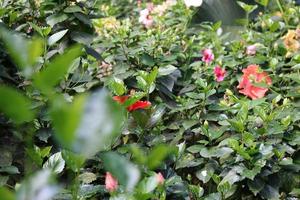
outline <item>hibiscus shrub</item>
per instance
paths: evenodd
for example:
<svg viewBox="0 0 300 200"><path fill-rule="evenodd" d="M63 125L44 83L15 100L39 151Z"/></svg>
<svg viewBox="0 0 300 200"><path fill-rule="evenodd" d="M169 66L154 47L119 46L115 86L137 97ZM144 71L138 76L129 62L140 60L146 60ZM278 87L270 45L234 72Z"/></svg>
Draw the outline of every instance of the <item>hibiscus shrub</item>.
<svg viewBox="0 0 300 200"><path fill-rule="evenodd" d="M209 2L204 0L154 0L150 2L127 0L70 1L34 0L17 0L0 2L0 39L1 43L0 66L0 125L1 129L0 182L0 198L6 200L29 200L108 199L116 200L177 199L201 199L205 200L238 199L300 199L300 193L300 102L300 29L299 25L300 7L290 0L278 0L274 1L260 0L255 1L263 11L251 21L248 16L259 7L238 0L237 4L246 12L246 18L237 20L240 25L231 27L223 26L221 22L203 22L197 25L198 7L209 8Z"/></svg>

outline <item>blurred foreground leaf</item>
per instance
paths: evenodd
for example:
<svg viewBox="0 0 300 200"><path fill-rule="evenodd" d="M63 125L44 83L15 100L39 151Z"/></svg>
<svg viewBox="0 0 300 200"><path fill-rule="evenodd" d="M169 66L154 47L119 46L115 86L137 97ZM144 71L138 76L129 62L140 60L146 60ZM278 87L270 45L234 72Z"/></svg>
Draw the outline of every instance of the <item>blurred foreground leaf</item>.
<svg viewBox="0 0 300 200"><path fill-rule="evenodd" d="M10 200L14 200L16 199L13 193L11 192L7 189L3 187L1 187L0 190L0 195L1 199Z"/></svg>
<svg viewBox="0 0 300 200"><path fill-rule="evenodd" d="M173 148L169 146L165 145L161 145L154 147L152 151L150 153L148 157L147 166L148 164L149 169L154 169L160 165L161 165L162 161L171 153L176 151L176 148Z"/></svg>
<svg viewBox="0 0 300 200"><path fill-rule="evenodd" d="M31 121L34 117L34 112L30 109L31 105L31 101L20 92L15 89L11 88L7 86L0 86L0 111L2 112L12 119L15 123L19 123Z"/></svg>
<svg viewBox="0 0 300 200"><path fill-rule="evenodd" d="M38 172L31 177L27 180L24 181L18 189L17 192L17 200L50 200L57 194L59 190L57 186L53 183L53 179L51 171L47 169Z"/></svg>
<svg viewBox="0 0 300 200"><path fill-rule="evenodd" d="M17 33L8 30L3 27L0 27L0 37L3 42L4 42L9 54L13 58L13 62L21 69L27 69L29 71L28 69L34 64L39 56L43 53L44 49L43 47L44 45L42 40L38 38L36 38L30 41L24 38L24 37Z"/></svg>
<svg viewBox="0 0 300 200"><path fill-rule="evenodd" d="M100 156L103 161L104 166L106 170L112 173L112 174L120 183L122 185L128 190L132 190L135 186L139 180L140 176L140 174L139 170L136 166L120 155L114 152L106 152L108 153L104 153Z"/></svg>
<svg viewBox="0 0 300 200"><path fill-rule="evenodd" d="M99 151L105 150L109 149L114 140L121 134L121 128L125 113L123 108L115 102L112 99L105 90L100 90L87 97L77 97L71 105L63 102L57 102L52 109L51 115L56 132L56 136L59 141L64 147L82 155L87 158L92 156Z"/></svg>
<svg viewBox="0 0 300 200"><path fill-rule="evenodd" d="M70 104L66 102L62 99L57 98L53 103L50 115L53 121L53 125L55 130L55 135L58 140L63 146L64 148L71 149L73 143L75 139L75 132L79 125L86 100L86 96L77 96L71 104Z"/></svg>
<svg viewBox="0 0 300 200"><path fill-rule="evenodd" d="M81 47L79 46L74 46L66 51L64 54L58 56L47 65L46 66L44 70L34 76L34 85L39 89L45 94L51 94L52 91L53 93L53 88L67 73L69 69L69 68L74 60L75 59L80 56L81 52Z"/></svg>

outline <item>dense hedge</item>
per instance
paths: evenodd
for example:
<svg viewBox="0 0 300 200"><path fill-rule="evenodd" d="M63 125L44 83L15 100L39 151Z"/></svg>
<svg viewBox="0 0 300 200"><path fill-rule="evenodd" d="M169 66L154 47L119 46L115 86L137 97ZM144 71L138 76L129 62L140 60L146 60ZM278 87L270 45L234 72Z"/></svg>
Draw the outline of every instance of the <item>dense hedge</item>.
<svg viewBox="0 0 300 200"><path fill-rule="evenodd" d="M228 27L219 22L207 22L197 23L198 9L209 1L193 0L156 0L152 2L125 0L70 1L56 0L5 0L0 2L0 53L0 187L0 197L6 200L91 199L192 199L218 200L223 199L300 199L300 100L300 28L299 24L300 7L290 0L256 0L262 11L252 20L248 17L259 6L236 2L246 12L246 18L237 20L239 25Z"/></svg>

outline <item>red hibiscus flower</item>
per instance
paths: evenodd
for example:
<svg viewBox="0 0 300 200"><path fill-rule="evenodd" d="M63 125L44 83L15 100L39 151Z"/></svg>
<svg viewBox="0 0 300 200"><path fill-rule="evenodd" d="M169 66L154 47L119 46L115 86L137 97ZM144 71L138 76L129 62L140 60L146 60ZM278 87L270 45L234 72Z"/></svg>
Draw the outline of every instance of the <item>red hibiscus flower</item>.
<svg viewBox="0 0 300 200"><path fill-rule="evenodd" d="M217 82L219 82L223 81L226 73L226 70L221 68L220 66L216 66L214 69L215 79L216 77Z"/></svg>
<svg viewBox="0 0 300 200"><path fill-rule="evenodd" d="M124 96L114 96L113 99L114 100L119 103L122 104L130 97L127 95Z"/></svg>
<svg viewBox="0 0 300 200"><path fill-rule="evenodd" d="M139 101L141 100L138 101L127 107L127 109L129 112L140 109L144 109L147 108L151 106L151 102L147 101ZM125 101L130 97L127 95L123 96L114 96L113 99L119 103L121 104L125 103Z"/></svg>
<svg viewBox="0 0 300 200"><path fill-rule="evenodd" d="M240 89L239 92L253 99L253 100L256 99L264 97L266 92L268 91L268 88L255 86L254 87L253 83L267 83L265 84L269 85L273 84L271 79L266 72L261 72L258 65L250 65L245 69L243 69L243 75L241 80L237 88Z"/></svg>

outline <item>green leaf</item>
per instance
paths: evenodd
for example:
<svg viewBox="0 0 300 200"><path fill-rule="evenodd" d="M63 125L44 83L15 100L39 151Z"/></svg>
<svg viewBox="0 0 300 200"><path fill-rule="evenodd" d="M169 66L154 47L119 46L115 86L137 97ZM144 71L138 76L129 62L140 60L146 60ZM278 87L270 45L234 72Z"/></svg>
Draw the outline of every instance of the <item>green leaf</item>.
<svg viewBox="0 0 300 200"><path fill-rule="evenodd" d="M250 13L254 11L258 6L256 5L250 5L240 1L237 1L238 5L244 9L246 11L244 12Z"/></svg>
<svg viewBox="0 0 300 200"><path fill-rule="evenodd" d="M147 82L142 76L137 76L136 78L138 86L138 88L139 88L144 91L146 91L148 87L148 83Z"/></svg>
<svg viewBox="0 0 300 200"><path fill-rule="evenodd" d="M261 192L260 191L261 196L265 198L265 199L272 200L278 200L280 196L279 191L279 190L275 188L270 185L265 185L265 186Z"/></svg>
<svg viewBox="0 0 300 200"><path fill-rule="evenodd" d="M243 122L239 120L233 119L227 119L227 120L236 131L242 133L245 129Z"/></svg>
<svg viewBox="0 0 300 200"><path fill-rule="evenodd" d="M40 150L40 154L42 158L47 157L49 154L52 148L52 146L48 146L48 147L41 148Z"/></svg>
<svg viewBox="0 0 300 200"><path fill-rule="evenodd" d="M8 30L2 27L0 29L0 37L4 42L7 49L10 55L13 59L13 62L21 69L26 69L25 74L27 76L31 74L31 70L30 69L35 62L36 62L38 57L43 53L44 49L43 47L44 45L42 40L38 38L35 38L30 41L24 38L24 37L17 33Z"/></svg>
<svg viewBox="0 0 300 200"><path fill-rule="evenodd" d="M160 164L161 166L162 161L171 153L176 151L176 149L169 146L163 145L159 145L155 147L154 147L150 153L148 157L147 165L151 170L157 168Z"/></svg>
<svg viewBox="0 0 300 200"><path fill-rule="evenodd" d="M196 177L204 183L206 183L210 180L212 175L213 175L215 170L213 170L215 169L209 166L211 165L206 165L204 168L196 172Z"/></svg>
<svg viewBox="0 0 300 200"><path fill-rule="evenodd" d="M10 118L16 123L19 124L25 122L27 122L32 121L35 115L34 112L31 108L32 104L30 100L28 98L21 94L21 92L7 86L0 85L0 111L2 112Z"/></svg>
<svg viewBox="0 0 300 200"><path fill-rule="evenodd" d="M154 68L149 74L148 76L147 74L146 80L148 84L149 85L153 84L156 79L156 78L158 74L158 69L159 68L155 67Z"/></svg>
<svg viewBox="0 0 300 200"><path fill-rule="evenodd" d="M270 0L256 0L254 1L265 7L268 5L269 1Z"/></svg>
<svg viewBox="0 0 300 200"><path fill-rule="evenodd" d="M62 172L64 168L65 164L65 162L63 158L62 159L62 155L61 152L58 152L49 157L49 159L44 163L43 168L47 168L51 170L55 173L58 174Z"/></svg>
<svg viewBox="0 0 300 200"><path fill-rule="evenodd" d="M49 170L43 169L45 170L39 171L32 176L28 179L22 182L16 193L17 200L34 200L49 199L53 199L53 198L58 192L58 187L54 184L53 183L53 179L51 171Z"/></svg>
<svg viewBox="0 0 300 200"><path fill-rule="evenodd" d="M28 23L34 30L40 34L40 36L44 37L42 36L44 36L42 28L35 24L31 22L28 22Z"/></svg>
<svg viewBox="0 0 300 200"><path fill-rule="evenodd" d="M265 184L265 183L262 179L258 178L256 178L252 181L248 180L247 183L249 188L255 196L264 188Z"/></svg>
<svg viewBox="0 0 300 200"><path fill-rule="evenodd" d="M43 161L40 154L39 153L36 149L37 148L26 148L26 153L28 157L29 155L29 157L36 165L41 166L42 166Z"/></svg>
<svg viewBox="0 0 300 200"><path fill-rule="evenodd" d="M126 93L126 88L124 84L123 80L119 79L115 77L111 80L110 84L110 88L113 92L115 94L119 96L124 95L122 94Z"/></svg>
<svg viewBox="0 0 300 200"><path fill-rule="evenodd" d="M80 169L84 163L85 162L85 158L82 156L74 153L70 151L64 150L62 152L62 156L65 161L67 166L74 172L79 172L80 170Z"/></svg>
<svg viewBox="0 0 300 200"><path fill-rule="evenodd" d="M123 157L118 154L114 152L106 152L108 153L103 153L101 156L102 161L103 159L103 164L106 170L112 173L112 174L120 183L122 185L129 191L133 190L135 186L138 182L140 177L140 173L138 168Z"/></svg>
<svg viewBox="0 0 300 200"><path fill-rule="evenodd" d="M143 54L141 57L141 63L147 66L151 67L155 65L155 63L154 58L147 54Z"/></svg>
<svg viewBox="0 0 300 200"><path fill-rule="evenodd" d="M156 176L158 175L155 174L150 177L145 178L140 182L138 187L137 190L140 193L144 194L151 193L158 185L158 181Z"/></svg>
<svg viewBox="0 0 300 200"><path fill-rule="evenodd" d="M75 5L70 5L72 6L69 6L66 8L64 10L65 13L71 13L78 12L82 12L82 10L79 6Z"/></svg>
<svg viewBox="0 0 300 200"><path fill-rule="evenodd" d="M87 184L91 183L97 179L97 178L96 174L89 172L85 172L81 174L80 174L78 178L79 178L79 179L82 183Z"/></svg>
<svg viewBox="0 0 300 200"><path fill-rule="evenodd" d="M2 166L4 167L0 167L0 172L11 174L20 174L20 173L17 167L13 166Z"/></svg>
<svg viewBox="0 0 300 200"><path fill-rule="evenodd" d="M9 181L9 176L4 176L0 175L0 187L1 187L7 184L8 179ZM0 194L1 196L1 191Z"/></svg>
<svg viewBox="0 0 300 200"><path fill-rule="evenodd" d="M54 14L46 18L46 20L47 24L51 26L52 28L55 24L65 21L67 18L68 20L68 15L61 13L57 14Z"/></svg>
<svg viewBox="0 0 300 200"><path fill-rule="evenodd" d="M64 36L68 31L68 29L67 29L60 31L52 35L48 38L48 45L51 46L53 45L62 38L64 37Z"/></svg>
<svg viewBox="0 0 300 200"><path fill-rule="evenodd" d="M200 154L201 156L205 158L218 157L226 157L230 155L233 151L231 148L225 147L214 147L210 148L205 148L201 149Z"/></svg>
<svg viewBox="0 0 300 200"><path fill-rule="evenodd" d="M125 112L124 108L113 100L106 90L102 89L95 92L88 97L85 106L84 111L82 114L78 129L76 130L74 144L73 142L72 149L76 152L82 154L87 157L92 156L99 151L108 150L115 141L118 136L120 136L121 132L122 125L125 120Z"/></svg>
<svg viewBox="0 0 300 200"><path fill-rule="evenodd" d="M53 126L55 131L55 135L58 141L66 148L71 149L75 138L76 131L79 126L81 118L82 112L84 111L84 107L86 100L86 96L82 95L81 96L77 96L71 104L66 103L64 99L56 98L55 100L52 104L50 112L50 115L53 121Z"/></svg>
<svg viewBox="0 0 300 200"><path fill-rule="evenodd" d="M81 47L79 46L74 46L66 51L64 54L58 56L47 65L46 65L45 69L35 75L33 81L34 85L44 93L46 94L50 94L53 92L53 88L67 73L74 59L75 59L80 56L81 52Z"/></svg>
<svg viewBox="0 0 300 200"><path fill-rule="evenodd" d="M81 186L80 184L79 193L80 199L89 199L93 197L98 194L104 195L107 192L104 186L102 185L83 184ZM70 199L69 197L68 199Z"/></svg>
<svg viewBox="0 0 300 200"><path fill-rule="evenodd" d="M174 66L172 65L166 65L168 66L160 67L159 66L158 72L158 76L164 76L168 75L172 73L176 70L178 69Z"/></svg>
<svg viewBox="0 0 300 200"><path fill-rule="evenodd" d="M5 199L6 200L16 200L15 195L10 191L6 188L4 187L0 187L0 195L3 200Z"/></svg>

